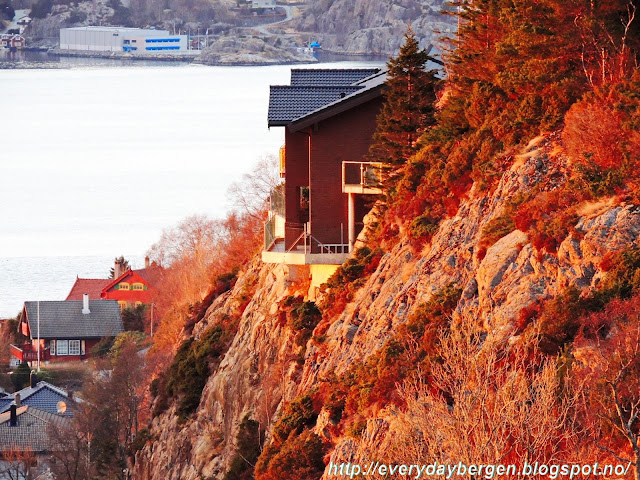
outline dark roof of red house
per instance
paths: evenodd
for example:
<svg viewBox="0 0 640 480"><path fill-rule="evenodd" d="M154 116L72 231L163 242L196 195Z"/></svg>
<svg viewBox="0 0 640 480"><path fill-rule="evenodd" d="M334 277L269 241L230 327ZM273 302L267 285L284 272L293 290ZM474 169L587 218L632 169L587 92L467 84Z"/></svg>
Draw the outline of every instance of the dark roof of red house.
<svg viewBox="0 0 640 480"><path fill-rule="evenodd" d="M362 88L359 86L348 85L342 86L331 86L323 85L319 86L301 85L303 86L280 85L270 87L270 92L268 116L268 126L286 126L292 121L302 116L323 106L334 102L349 95Z"/></svg>
<svg viewBox="0 0 640 480"><path fill-rule="evenodd" d="M270 86L270 92L268 118L268 126L287 126L293 131L330 117L380 96L386 80L386 71L378 69L346 70L342 73L337 69L322 70L292 71L292 85L278 86ZM344 82L341 86L338 82Z"/></svg>
<svg viewBox="0 0 640 480"><path fill-rule="evenodd" d="M293 86L300 86L304 85L319 86L323 85L332 86L337 86L352 85L357 82L378 73L381 69L379 68L360 68L356 69L291 69L291 80L290 84Z"/></svg>
<svg viewBox="0 0 640 480"><path fill-rule="evenodd" d="M292 131L297 131L356 107L382 95L387 77L386 71L381 71L363 80L359 81L356 85L359 89L346 96L329 103L322 105L315 109L307 112L292 120L287 126Z"/></svg>
<svg viewBox="0 0 640 480"><path fill-rule="evenodd" d="M96 300L101 298L101 292L113 279L87 279L77 278L73 286L66 299L67 301L72 300L83 300L83 295L88 294L90 300Z"/></svg>

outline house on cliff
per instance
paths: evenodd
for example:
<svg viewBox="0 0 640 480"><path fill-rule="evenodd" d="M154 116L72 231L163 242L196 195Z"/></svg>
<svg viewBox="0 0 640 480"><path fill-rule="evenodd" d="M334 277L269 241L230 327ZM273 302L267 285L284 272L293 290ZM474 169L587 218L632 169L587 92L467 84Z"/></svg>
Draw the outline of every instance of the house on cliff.
<svg viewBox="0 0 640 480"><path fill-rule="evenodd" d="M357 236L363 225L363 217L370 210L372 195L381 193L381 165L365 161L376 127L376 121L383 103L383 94L386 72L377 68L367 69L291 69L291 85L271 86L268 115L268 127L285 127L285 144L280 153L280 173L285 182L283 188L272 191L270 215L265 225L265 243L262 258L266 263L284 263L288 265L291 279L311 278L312 288L325 282L350 255Z"/></svg>

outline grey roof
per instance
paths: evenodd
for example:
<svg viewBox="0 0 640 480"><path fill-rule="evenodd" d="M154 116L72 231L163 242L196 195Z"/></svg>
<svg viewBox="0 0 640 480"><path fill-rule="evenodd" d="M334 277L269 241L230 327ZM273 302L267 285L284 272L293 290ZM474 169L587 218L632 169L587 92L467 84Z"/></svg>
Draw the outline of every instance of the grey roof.
<svg viewBox="0 0 640 480"><path fill-rule="evenodd" d="M23 406L17 409L17 426L9 426L10 415L9 411L0 415L0 452L13 451L25 452L23 451L40 452L55 450L58 445L49 436L51 426L58 428L69 425L70 419L61 416L40 410L30 406Z"/></svg>
<svg viewBox="0 0 640 480"><path fill-rule="evenodd" d="M362 88L361 86L346 85L348 86L270 86L270 92L268 118L268 126L284 126L288 124L293 120L302 116L323 106L334 102Z"/></svg>
<svg viewBox="0 0 640 480"><path fill-rule="evenodd" d="M357 85L359 89L346 96L320 106L299 116L287 124L291 130L295 131L303 128L361 104L378 97L382 95L382 90L387 78L386 71L381 71L358 82Z"/></svg>
<svg viewBox="0 0 640 480"><path fill-rule="evenodd" d="M14 401L16 393L20 395L20 402L22 406L27 405L54 414L58 412L58 402L63 401L67 405L67 409L63 416L69 417L73 417L72 409L73 405L67 392L45 381L40 381L33 387L27 387L13 394L9 394L5 397L0 398L0 412L6 412Z"/></svg>
<svg viewBox="0 0 640 480"><path fill-rule="evenodd" d="M351 85L363 79L379 72L381 68L369 68L365 69L291 69L291 86L338 86Z"/></svg>
<svg viewBox="0 0 640 480"><path fill-rule="evenodd" d="M82 314L83 301L39 301L40 319L39 323L40 339L77 339L110 337L115 336L123 331L123 326L119 306L116 300L89 300L89 314ZM37 317L38 301L25 302L25 308L32 338L36 338L38 334Z"/></svg>

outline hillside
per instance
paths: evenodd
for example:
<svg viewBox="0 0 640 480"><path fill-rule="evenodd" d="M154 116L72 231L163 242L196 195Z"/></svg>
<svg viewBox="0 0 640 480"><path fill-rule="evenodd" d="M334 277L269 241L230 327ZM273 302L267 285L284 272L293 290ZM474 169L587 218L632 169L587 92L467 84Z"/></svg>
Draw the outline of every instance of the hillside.
<svg viewBox="0 0 640 480"><path fill-rule="evenodd" d="M598 285L606 274L601 264L605 255L623 250L634 243L640 233L640 212L632 205L598 205L584 206L589 212L580 218L576 232L562 240L557 255L541 254L532 246L525 233L517 230L499 239L480 261L478 254L483 229L502 214L510 201L534 184L544 183L562 176L568 157L554 153L557 143L548 138L522 153L519 161L504 175L491 196L473 194L460 205L457 215L446 220L425 249L416 254L405 239L383 256L378 267L342 313L325 321L315 331L324 330L322 341L311 339L305 348L296 344L297 332L283 321L284 304L289 296L303 294L303 286L286 285L284 268L253 262L240 278L234 289L211 306L202 322L196 326L196 338L209 328L239 313L238 306L248 291L252 299L239 317L237 332L223 360L210 376L195 416L182 426L172 410L154 419L151 432L155 440L136 455L136 479L158 478L179 479L222 478L236 452L237 438L241 421L248 416L269 427L276 411L282 412L285 404L309 392L325 389L327 382L380 353L385 345L434 295L453 284L462 291L452 310L453 319L472 318L481 322L485 331L499 339L516 339L515 324L523 310L541 300L556 298L568 284L588 290ZM332 462L367 460L381 457L394 438L398 409L393 404L372 406L348 419L341 430L331 418L330 404L326 402L311 426L312 430L332 444L329 454ZM357 435L348 433L358 419L365 421Z"/></svg>
<svg viewBox="0 0 640 480"><path fill-rule="evenodd" d="M310 285L287 280L286 265L266 265L255 259L246 263L234 287L215 298L180 346L170 367L157 378L154 390L154 416L147 441L135 453L135 479L330 479L332 466L344 462L366 465L372 462L505 465L529 463L618 465L618 478L640 478L639 374L640 370L640 186L636 180L640 159L640 71L637 67L640 44L634 2L621 1L599 7L549 0L541 10L534 1L519 8L499 0L460 8L461 34L452 40L446 81L422 70L427 59L410 31L396 59L389 63L386 96L369 156L387 165L385 188L359 237L359 249L327 282L313 302L306 295ZM542 471L525 478L548 478Z"/></svg>
<svg viewBox="0 0 640 480"><path fill-rule="evenodd" d="M455 32L455 21L453 17L444 15L440 12L447 8L444 0L404 0L392 2L360 0L356 1L344 0L309 0L307 7L293 25L298 32L306 33L322 44L324 49L342 53L357 54L374 54L393 55L398 49L402 41L402 37L409 23L415 31L421 32L422 42L424 47L438 39L440 35Z"/></svg>

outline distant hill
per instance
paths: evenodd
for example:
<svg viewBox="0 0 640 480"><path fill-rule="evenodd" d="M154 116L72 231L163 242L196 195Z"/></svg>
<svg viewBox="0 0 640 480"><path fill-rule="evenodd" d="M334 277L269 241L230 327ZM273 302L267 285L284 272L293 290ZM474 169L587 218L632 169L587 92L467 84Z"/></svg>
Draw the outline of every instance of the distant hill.
<svg viewBox="0 0 640 480"><path fill-rule="evenodd" d="M385 54L390 55L397 52L409 24L421 39L421 43L424 48L441 34L455 31L455 18L441 13L446 8L444 0L401 0L394 2L382 0L309 0L307 8L294 24L299 31L311 34L322 44L325 49L340 52L358 54Z"/></svg>

